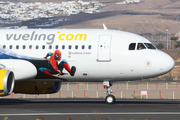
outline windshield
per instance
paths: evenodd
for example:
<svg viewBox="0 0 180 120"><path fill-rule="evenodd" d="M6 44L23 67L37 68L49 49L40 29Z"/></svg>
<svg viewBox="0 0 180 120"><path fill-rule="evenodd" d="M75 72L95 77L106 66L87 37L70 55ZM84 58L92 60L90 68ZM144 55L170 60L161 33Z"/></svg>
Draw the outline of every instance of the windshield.
<svg viewBox="0 0 180 120"><path fill-rule="evenodd" d="M148 49L157 49L150 43L144 43Z"/></svg>
<svg viewBox="0 0 180 120"><path fill-rule="evenodd" d="M143 43L138 43L137 50L139 50L146 49L146 48Z"/></svg>
<svg viewBox="0 0 180 120"><path fill-rule="evenodd" d="M129 50L135 50L136 44L137 43L131 43L129 46Z"/></svg>

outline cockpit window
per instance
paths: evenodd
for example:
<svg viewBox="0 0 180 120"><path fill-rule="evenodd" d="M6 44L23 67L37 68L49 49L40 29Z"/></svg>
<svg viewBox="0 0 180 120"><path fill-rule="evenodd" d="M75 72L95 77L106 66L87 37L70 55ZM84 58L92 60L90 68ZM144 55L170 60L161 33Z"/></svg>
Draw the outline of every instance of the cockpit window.
<svg viewBox="0 0 180 120"><path fill-rule="evenodd" d="M144 43L148 49L157 49L150 43Z"/></svg>
<svg viewBox="0 0 180 120"><path fill-rule="evenodd" d="M137 50L139 50L146 49L146 48L143 43L138 43Z"/></svg>
<svg viewBox="0 0 180 120"><path fill-rule="evenodd" d="M137 43L131 43L129 46L129 50L135 50L136 44Z"/></svg>

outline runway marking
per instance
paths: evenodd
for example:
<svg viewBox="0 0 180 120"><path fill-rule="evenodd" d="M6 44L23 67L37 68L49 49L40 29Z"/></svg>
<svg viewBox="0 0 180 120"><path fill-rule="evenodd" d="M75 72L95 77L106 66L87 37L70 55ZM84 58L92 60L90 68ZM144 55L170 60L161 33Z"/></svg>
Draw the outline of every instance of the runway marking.
<svg viewBox="0 0 180 120"><path fill-rule="evenodd" d="M114 113L32 113L16 114L0 114L0 116L34 116L43 115L50 116L54 115L58 116L69 115L99 115L97 114L102 115L180 115L180 112L123 112L125 113L121 112L116 112Z"/></svg>

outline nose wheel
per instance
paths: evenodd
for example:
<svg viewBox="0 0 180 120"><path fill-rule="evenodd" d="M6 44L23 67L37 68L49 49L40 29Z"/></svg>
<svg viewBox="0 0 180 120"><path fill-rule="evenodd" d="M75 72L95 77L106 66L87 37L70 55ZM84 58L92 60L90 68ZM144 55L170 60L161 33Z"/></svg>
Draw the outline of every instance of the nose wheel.
<svg viewBox="0 0 180 120"><path fill-rule="evenodd" d="M104 81L103 83L103 87L106 88L106 92L105 93L107 96L106 95L105 100L107 104L114 104L116 100L116 98L112 95L111 94L111 93L115 92L111 90L111 89L115 82L111 81Z"/></svg>
<svg viewBox="0 0 180 120"><path fill-rule="evenodd" d="M106 103L109 104L114 104L116 100L114 96L112 95L107 95L105 99Z"/></svg>

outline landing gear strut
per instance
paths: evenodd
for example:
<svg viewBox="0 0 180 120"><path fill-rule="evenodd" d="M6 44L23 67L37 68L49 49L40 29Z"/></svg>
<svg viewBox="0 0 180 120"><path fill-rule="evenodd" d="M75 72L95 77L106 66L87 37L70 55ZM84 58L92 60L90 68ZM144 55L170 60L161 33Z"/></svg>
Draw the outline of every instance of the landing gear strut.
<svg viewBox="0 0 180 120"><path fill-rule="evenodd" d="M111 89L115 82L113 81L104 81L103 83L103 87L107 89L106 90L105 94L107 95L105 99L106 103L110 104L114 104L116 100L114 96L110 94L112 93L115 92L111 90Z"/></svg>

